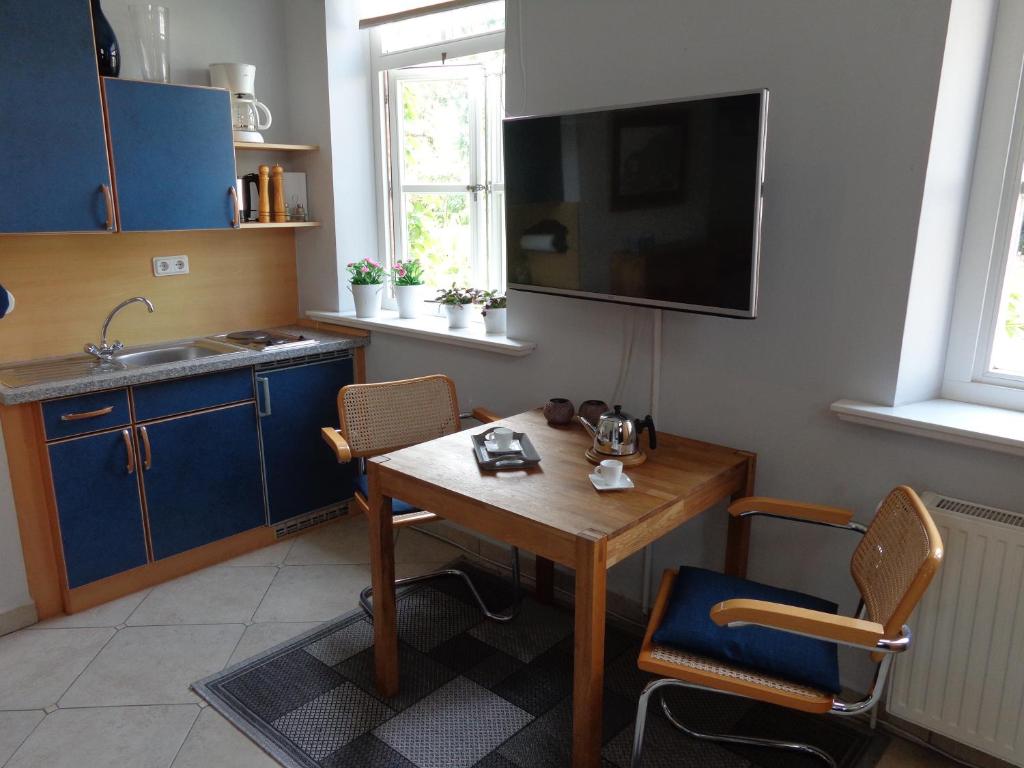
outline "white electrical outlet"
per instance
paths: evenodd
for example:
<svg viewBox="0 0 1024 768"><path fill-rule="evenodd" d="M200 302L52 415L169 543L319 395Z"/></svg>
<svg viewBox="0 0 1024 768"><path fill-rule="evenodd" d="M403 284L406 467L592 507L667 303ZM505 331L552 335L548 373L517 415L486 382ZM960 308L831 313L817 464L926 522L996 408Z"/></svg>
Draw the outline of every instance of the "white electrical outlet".
<svg viewBox="0 0 1024 768"><path fill-rule="evenodd" d="M158 277L165 276L171 276L187 274L190 273L188 255L178 255L180 256L162 257L157 257L153 258L153 274Z"/></svg>

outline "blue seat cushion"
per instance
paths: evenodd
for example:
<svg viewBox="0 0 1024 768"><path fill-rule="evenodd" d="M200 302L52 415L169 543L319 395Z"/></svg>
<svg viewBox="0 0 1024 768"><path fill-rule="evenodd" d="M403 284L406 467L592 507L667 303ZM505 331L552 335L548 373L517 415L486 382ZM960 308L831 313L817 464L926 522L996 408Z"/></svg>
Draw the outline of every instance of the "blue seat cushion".
<svg viewBox="0 0 1024 768"><path fill-rule="evenodd" d="M392 499L392 515L398 515L413 512L422 511L418 508L397 499ZM366 474L359 474L355 483L357 491L361 493L364 498L368 499L368 482Z"/></svg>
<svg viewBox="0 0 1024 768"><path fill-rule="evenodd" d="M717 603L731 599L754 599L836 614L839 608L835 603L798 592L779 588L699 568L683 566L679 570L665 615L653 637L654 642L713 658L831 693L841 693L836 643L757 626L736 627L718 626L710 617L710 611Z"/></svg>

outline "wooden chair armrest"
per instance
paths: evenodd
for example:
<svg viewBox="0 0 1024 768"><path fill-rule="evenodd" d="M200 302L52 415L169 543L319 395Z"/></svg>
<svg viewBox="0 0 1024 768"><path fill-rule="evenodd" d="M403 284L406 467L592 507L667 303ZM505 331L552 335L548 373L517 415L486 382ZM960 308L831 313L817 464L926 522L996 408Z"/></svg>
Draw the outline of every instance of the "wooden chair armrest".
<svg viewBox="0 0 1024 768"><path fill-rule="evenodd" d="M338 463L346 463L352 460L352 456L351 449L348 443L341 435L338 429L331 427L326 427L321 429L321 435L326 444L331 448L335 455Z"/></svg>
<svg viewBox="0 0 1024 768"><path fill-rule="evenodd" d="M743 599L731 599L719 603L712 608L710 615L713 621L720 626L735 626L754 625L772 628L872 650L876 650L880 639L884 637L884 627L879 623L766 601Z"/></svg>
<svg viewBox="0 0 1024 768"><path fill-rule="evenodd" d="M477 407L472 410L471 417L482 423L487 423L499 421L501 417L488 409L481 407Z"/></svg>
<svg viewBox="0 0 1024 768"><path fill-rule="evenodd" d="M853 512L847 509L765 497L744 497L729 505L729 514L735 518L746 514L757 513L803 521L839 526L847 526L852 522Z"/></svg>

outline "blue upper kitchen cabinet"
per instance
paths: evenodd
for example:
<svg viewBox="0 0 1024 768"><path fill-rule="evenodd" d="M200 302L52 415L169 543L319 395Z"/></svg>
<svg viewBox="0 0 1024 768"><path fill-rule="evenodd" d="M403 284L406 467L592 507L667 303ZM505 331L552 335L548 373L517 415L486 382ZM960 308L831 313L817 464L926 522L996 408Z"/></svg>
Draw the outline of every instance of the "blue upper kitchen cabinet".
<svg viewBox="0 0 1024 768"><path fill-rule="evenodd" d="M74 588L146 564L147 556L142 506L138 483L134 448L129 428L53 443L48 447L68 586Z"/></svg>
<svg viewBox="0 0 1024 768"><path fill-rule="evenodd" d="M257 417L254 402L250 402L137 426L153 557L158 560L265 524L265 509L260 465Z"/></svg>
<svg viewBox="0 0 1024 768"><path fill-rule="evenodd" d="M233 227L236 218L236 206L232 194L235 187L235 161L228 91L218 89L103 78L120 231L220 229Z"/></svg>
<svg viewBox="0 0 1024 768"><path fill-rule="evenodd" d="M4 146L3 169L6 198L0 209L0 233L33 232L101 232L113 228L114 215L93 35L89 0L68 0L64 2L0 0L0 146Z"/></svg>
<svg viewBox="0 0 1024 768"><path fill-rule="evenodd" d="M354 382L353 361L348 358L270 370L257 370L257 394L260 406L263 453L269 515L271 524L308 512L337 504L352 497L355 463L340 465L319 435L321 427L338 425L337 396L339 388Z"/></svg>

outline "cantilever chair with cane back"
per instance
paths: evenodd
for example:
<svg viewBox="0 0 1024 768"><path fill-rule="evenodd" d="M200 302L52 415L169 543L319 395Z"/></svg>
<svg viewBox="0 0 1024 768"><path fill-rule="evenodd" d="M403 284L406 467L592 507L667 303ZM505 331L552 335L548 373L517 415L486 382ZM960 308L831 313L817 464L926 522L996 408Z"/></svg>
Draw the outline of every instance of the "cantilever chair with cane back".
<svg viewBox="0 0 1024 768"><path fill-rule="evenodd" d="M457 432L462 418L473 418L483 423L495 421L499 418L486 409L476 408L470 413L460 414L454 382L445 375L432 375L413 379L344 386L338 393L339 430L328 426L321 430L324 439L334 452L339 464L357 459L361 462L353 501L364 514L368 511L368 487L364 463L365 458L379 455ZM511 568L514 594L511 606L504 614L490 610L469 575L463 571L451 568L412 577L396 579L396 587L446 576L462 579L487 618L501 622L509 621L516 615L520 596L520 565L518 549L513 548ZM414 507L395 498L392 503L393 526L402 527L442 519L442 515ZM372 616L369 600L373 588L368 586L360 594L360 606Z"/></svg>
<svg viewBox="0 0 1024 768"><path fill-rule="evenodd" d="M670 686L720 692L806 712L850 716L872 709L881 696L893 658L911 646L911 631L905 624L938 569L943 556L941 537L927 510L914 490L902 485L888 493L868 528L852 521L853 513L845 509L750 496L733 503L728 510L733 517L765 516L853 531L863 536L851 558L851 575L862 598L855 619L836 615L837 605L817 598L699 569L666 570L638 660L639 668L662 677L648 684L639 700L632 754L632 768L641 766L647 711L651 696ZM837 644L851 646L868 652L877 666L870 694L858 702L844 702L839 697ZM812 755L835 767L831 755L811 745L734 735L698 733L680 722L659 693L661 710L671 724L691 737L712 741L778 748Z"/></svg>

